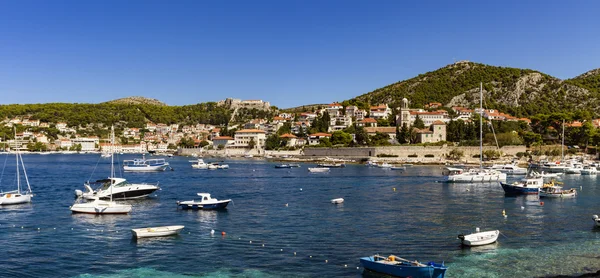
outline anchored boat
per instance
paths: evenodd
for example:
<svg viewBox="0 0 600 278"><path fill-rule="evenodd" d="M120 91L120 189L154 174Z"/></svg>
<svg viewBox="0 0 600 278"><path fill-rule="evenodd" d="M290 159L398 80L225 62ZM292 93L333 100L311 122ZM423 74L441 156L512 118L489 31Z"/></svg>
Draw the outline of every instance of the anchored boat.
<svg viewBox="0 0 600 278"><path fill-rule="evenodd" d="M490 244L496 242L500 233L499 230L480 232L479 228L477 228L475 233L465 235L463 234L458 235L458 237L461 241L461 244L467 246L480 246Z"/></svg>
<svg viewBox="0 0 600 278"><path fill-rule="evenodd" d="M158 237L176 235L186 226L180 225L175 225L173 226L169 226L153 227L143 228L131 229L133 237L139 238Z"/></svg>
<svg viewBox="0 0 600 278"><path fill-rule="evenodd" d="M385 257L377 255L360 258L360 262L365 269L393 276L403 277L424 278L443 278L447 269L442 262L442 264L431 262L424 264L417 261L410 261L394 255L392 255Z"/></svg>

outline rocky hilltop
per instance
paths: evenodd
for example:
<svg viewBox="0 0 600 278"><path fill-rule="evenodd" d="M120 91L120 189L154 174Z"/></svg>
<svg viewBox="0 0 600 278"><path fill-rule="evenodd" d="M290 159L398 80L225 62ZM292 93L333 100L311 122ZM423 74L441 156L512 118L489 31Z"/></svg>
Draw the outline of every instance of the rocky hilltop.
<svg viewBox="0 0 600 278"><path fill-rule="evenodd" d="M445 107L458 106L474 107L479 106L479 85L483 82L484 105L488 108L495 108L512 114L516 116L529 116L542 113L562 112L578 110L589 110L596 114L600 114L600 102L598 98L600 91L600 70L594 70L569 80L562 80L535 70L493 66L466 61L461 61L436 70L422 74L413 78L395 83L354 98L349 102L374 104L385 103L398 105L403 97L409 99L411 107L422 107L429 102L441 102Z"/></svg>
<svg viewBox="0 0 600 278"><path fill-rule="evenodd" d="M166 104L156 99L154 99L138 96L134 96L130 97L122 98L114 100L112 100L105 103L118 104L141 104L152 105L163 106L167 106Z"/></svg>

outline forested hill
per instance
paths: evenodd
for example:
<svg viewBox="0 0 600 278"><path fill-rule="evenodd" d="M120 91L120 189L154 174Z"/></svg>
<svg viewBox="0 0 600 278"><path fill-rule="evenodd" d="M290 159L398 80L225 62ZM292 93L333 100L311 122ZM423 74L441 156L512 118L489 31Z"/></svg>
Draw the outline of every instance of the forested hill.
<svg viewBox="0 0 600 278"><path fill-rule="evenodd" d="M588 110L596 115L600 115L600 70L595 70L569 80L562 80L534 70L491 66L467 61L461 61L436 70L422 74L410 79L392 84L347 101L358 105L386 103L398 106L402 98L407 98L412 108L421 108L426 104L432 102L439 102L448 107L455 106L475 107L479 105L479 84L483 81L484 105L488 108L495 108L519 117L526 117L538 114L549 114L555 112L572 112L578 110Z"/></svg>
<svg viewBox="0 0 600 278"><path fill-rule="evenodd" d="M69 126L85 126L91 123L100 123L105 125L118 124L122 126L144 128L147 122L171 124L175 123L186 124L194 124L201 123L219 125L223 125L227 123L231 115L231 111L213 102L181 106L165 106L149 104L127 104L106 102L98 104L49 103L45 104L22 104L0 105L0 119L10 119L17 116L28 116L32 119L38 119L42 122L56 123L61 122L67 122Z"/></svg>

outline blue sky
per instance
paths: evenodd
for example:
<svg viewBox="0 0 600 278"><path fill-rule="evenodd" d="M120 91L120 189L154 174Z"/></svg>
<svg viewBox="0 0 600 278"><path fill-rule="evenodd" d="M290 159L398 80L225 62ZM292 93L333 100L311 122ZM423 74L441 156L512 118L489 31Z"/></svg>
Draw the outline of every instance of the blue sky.
<svg viewBox="0 0 600 278"><path fill-rule="evenodd" d="M143 96L158 99L170 105L181 105L220 100L229 97L245 99L262 99L284 108L308 104L341 101L452 63L456 60L467 60L493 65L535 69L559 78L570 78L600 66L600 1L366 1L339 0L229 1L162 1L140 0L116 1L0 0L0 104L62 102L96 103L129 96Z"/></svg>

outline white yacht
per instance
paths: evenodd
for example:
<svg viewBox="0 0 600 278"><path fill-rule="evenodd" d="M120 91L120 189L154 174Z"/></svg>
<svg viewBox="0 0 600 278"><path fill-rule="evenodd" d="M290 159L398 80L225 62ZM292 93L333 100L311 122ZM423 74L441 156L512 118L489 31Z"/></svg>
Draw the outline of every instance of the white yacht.
<svg viewBox="0 0 600 278"><path fill-rule="evenodd" d="M513 163L511 164L494 164L493 166L489 167L489 169L498 171L504 173L508 175L526 175L528 171L527 172L527 168L524 168L517 165L517 163Z"/></svg>
<svg viewBox="0 0 600 278"><path fill-rule="evenodd" d="M79 197L89 200L93 200L97 198L104 199L123 199L136 199L143 198L148 196L161 188L156 184L148 184L144 183L140 184L129 184L126 179L120 178L106 178L108 179L98 180L95 182L85 182L86 193L76 189L75 194ZM92 185L99 185L96 189L92 189Z"/></svg>
<svg viewBox="0 0 600 278"><path fill-rule="evenodd" d="M583 169L580 170L580 173L583 175L596 175L597 173L597 168L593 166L584 166Z"/></svg>

